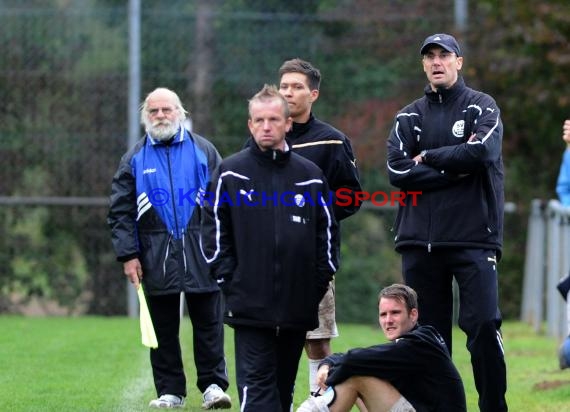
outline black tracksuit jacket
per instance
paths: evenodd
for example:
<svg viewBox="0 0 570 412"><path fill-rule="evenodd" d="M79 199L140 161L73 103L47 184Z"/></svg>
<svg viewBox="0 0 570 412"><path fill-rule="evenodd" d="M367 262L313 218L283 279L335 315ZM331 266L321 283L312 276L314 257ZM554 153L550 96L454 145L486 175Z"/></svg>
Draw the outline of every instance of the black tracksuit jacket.
<svg viewBox="0 0 570 412"><path fill-rule="evenodd" d="M330 188L334 193L339 189L345 189L344 195L352 197L353 201L345 205L341 205L335 201L333 208L336 219L340 221L356 213L360 207L354 199L354 192L362 191L355 157L348 137L332 126L318 119L311 114L307 123L294 123L291 129L287 134L287 138L291 143L291 149L295 152L312 161L323 170Z"/></svg>
<svg viewBox="0 0 570 412"><path fill-rule="evenodd" d="M332 386L340 383L353 376L372 376L389 382L414 406L417 412L463 412L467 411L463 384L460 376L450 357L442 338L432 326L417 326L413 329L394 341L365 348L353 349L344 354L334 354L326 358L321 364L327 364L331 367L326 384Z"/></svg>
<svg viewBox="0 0 570 412"><path fill-rule="evenodd" d="M467 87L460 76L458 80L451 88L435 92L427 85L425 96L413 102L398 113L388 141L388 155L387 166L390 182L403 191L421 191L414 206L411 200L400 206L394 229L396 249L411 246L425 247L429 250L436 247L452 247L490 249L496 250L498 259L501 254L503 231L504 191L502 157L501 153L503 130L499 109L493 97ZM411 159L425 150L424 163L417 163ZM474 132L475 138L469 139Z"/></svg>
<svg viewBox="0 0 570 412"><path fill-rule="evenodd" d="M312 161L323 171L330 189L333 193L333 211L337 222L355 214L360 208L361 204L355 200L355 193L362 191L356 160L349 138L340 131L329 124L317 119L311 112L309 120L305 123L299 123L293 122L292 127L286 136L291 145L291 150ZM244 148L250 147L254 142L252 137L245 142ZM342 198L337 202L336 192L342 188Z"/></svg>
<svg viewBox="0 0 570 412"><path fill-rule="evenodd" d="M201 239L204 256L211 266L212 272L224 292L226 300L225 323L235 325L281 329L312 330L318 326L318 305L338 265L337 224L334 218L326 180L322 172L314 163L290 151L261 151L255 143L246 149L225 159L214 174L207 195L208 200L204 208Z"/></svg>

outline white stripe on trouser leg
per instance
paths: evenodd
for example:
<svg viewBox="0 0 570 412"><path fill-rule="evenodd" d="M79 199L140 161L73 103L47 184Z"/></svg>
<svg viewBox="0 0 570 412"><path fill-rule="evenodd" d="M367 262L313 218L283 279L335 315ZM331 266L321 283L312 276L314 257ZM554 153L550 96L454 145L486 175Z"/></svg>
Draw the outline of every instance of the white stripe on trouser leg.
<svg viewBox="0 0 570 412"><path fill-rule="evenodd" d="M244 411L247 400L247 386L244 386L242 393L243 393L243 399L242 403L240 407L240 411L242 412Z"/></svg>
<svg viewBox="0 0 570 412"><path fill-rule="evenodd" d="M496 332L497 336L497 341L500 348L503 356L504 356L504 349L502 337L501 332L497 330Z"/></svg>

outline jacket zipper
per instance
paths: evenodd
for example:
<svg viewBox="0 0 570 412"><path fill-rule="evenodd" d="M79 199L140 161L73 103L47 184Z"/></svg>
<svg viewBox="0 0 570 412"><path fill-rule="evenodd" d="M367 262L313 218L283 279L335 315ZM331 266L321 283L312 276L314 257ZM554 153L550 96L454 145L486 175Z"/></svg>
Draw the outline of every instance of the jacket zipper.
<svg viewBox="0 0 570 412"><path fill-rule="evenodd" d="M432 246L431 243L431 233L431 223L432 221L431 216L431 212L430 214L430 219L429 223L428 236L427 249L428 253L431 253ZM443 102L443 97L441 93L438 93L438 100L441 105ZM430 211L431 209L431 198L430 200ZM441 112L440 110L440 114L441 116Z"/></svg>
<svg viewBox="0 0 570 412"><path fill-rule="evenodd" d="M187 270L187 260L185 252L185 230L183 230L182 235L182 251L184 268L185 274Z"/></svg>
<svg viewBox="0 0 570 412"><path fill-rule="evenodd" d="M280 295L279 290L280 286L279 281L281 278L280 274L281 270L281 267L278 256L280 255L279 247L280 249L280 241L278 227L278 220L277 216L279 216L280 210L277 209L281 207L280 202L276 202L273 208L272 207L273 213L275 250L274 279L275 285L274 289L274 293L276 298ZM279 187L278 180L277 171L273 170L271 173L271 188ZM276 311L276 322L278 322L281 317L279 312ZM279 336L279 327L277 324L276 329L276 336ZM274 150L272 156L275 161L277 154Z"/></svg>
<svg viewBox="0 0 570 412"><path fill-rule="evenodd" d="M166 277L166 261L168 257L169 251L169 247L173 237L177 235L179 231L177 215L176 208L176 204L172 172L170 153L170 148L169 144L166 148L166 153L168 168L169 181L170 187L170 191L173 215L175 226L174 233L171 233L168 240L168 245L165 257L163 269L164 277ZM184 247L182 251L185 259L184 251ZM182 282L183 277L180 281ZM184 236L184 234L181 235Z"/></svg>
<svg viewBox="0 0 570 412"><path fill-rule="evenodd" d="M174 193L174 189L172 173L170 154L170 146L166 146L166 152L168 168L170 188L171 200L172 204L173 214L175 225L175 235L178 234L179 229L178 224L176 209L176 203Z"/></svg>
<svg viewBox="0 0 570 412"><path fill-rule="evenodd" d="M169 234L167 242L167 245L165 253L163 260L163 278L167 277L166 276L166 262L169 254L170 244L172 237L172 236L173 235Z"/></svg>

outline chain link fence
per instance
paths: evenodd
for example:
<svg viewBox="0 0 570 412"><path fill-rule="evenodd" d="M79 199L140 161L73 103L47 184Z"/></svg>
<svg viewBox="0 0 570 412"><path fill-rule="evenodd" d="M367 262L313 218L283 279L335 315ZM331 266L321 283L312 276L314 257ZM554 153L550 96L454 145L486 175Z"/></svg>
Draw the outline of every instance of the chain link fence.
<svg viewBox="0 0 570 412"><path fill-rule="evenodd" d="M115 261L106 224L107 198L113 173L127 148L129 64L129 11L125 1L53 1L0 1L0 46L4 57L0 59L1 137L0 200L0 312L116 315L126 313L125 285L119 264ZM453 1L416 1L412 9L408 1L195 1L175 1L157 6L144 4L141 13L141 96L161 85L176 90L190 113L195 131L210 138L224 156L239 150L246 138L247 100L265 83L276 83L278 66L286 59L300 57L313 62L323 73L321 95L314 108L316 115L340 128L351 137L360 165L363 182L367 190L390 190L384 171L386 137L394 114L402 104L421 94L425 80L419 61L419 47L424 37L434 31L454 31ZM393 217L364 210L362 216L346 227L345 241L342 259L349 271L368 271L372 284L399 279L399 269L388 231ZM359 241L370 244L368 264L364 257L350 258ZM372 303L376 297L377 288L368 291Z"/></svg>

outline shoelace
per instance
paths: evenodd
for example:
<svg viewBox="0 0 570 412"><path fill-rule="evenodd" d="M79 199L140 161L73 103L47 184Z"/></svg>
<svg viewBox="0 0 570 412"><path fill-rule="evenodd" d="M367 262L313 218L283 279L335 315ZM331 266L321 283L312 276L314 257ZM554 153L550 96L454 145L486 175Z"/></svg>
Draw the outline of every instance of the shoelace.
<svg viewBox="0 0 570 412"><path fill-rule="evenodd" d="M320 386L319 389L317 391L309 393L312 395L310 396L317 397L322 396L324 392L322 388Z"/></svg>

